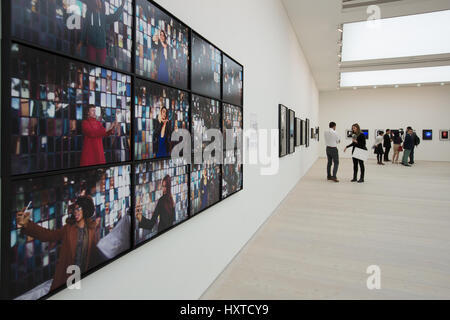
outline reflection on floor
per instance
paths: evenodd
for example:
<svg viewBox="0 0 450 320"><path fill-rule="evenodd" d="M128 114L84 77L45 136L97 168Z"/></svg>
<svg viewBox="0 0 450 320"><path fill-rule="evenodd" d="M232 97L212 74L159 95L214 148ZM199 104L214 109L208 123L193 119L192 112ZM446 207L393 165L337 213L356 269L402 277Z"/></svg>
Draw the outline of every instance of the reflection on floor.
<svg viewBox="0 0 450 320"><path fill-rule="evenodd" d="M419 162L412 168L389 164L379 167L372 159L367 163L366 184L351 184L352 170L351 160L342 159L339 174L342 183L327 182L325 172L326 160L320 159L294 189L272 216L241 252L203 295L201 299L450 299L450 162ZM367 267L377 265L381 270L381 290L367 290Z"/></svg>

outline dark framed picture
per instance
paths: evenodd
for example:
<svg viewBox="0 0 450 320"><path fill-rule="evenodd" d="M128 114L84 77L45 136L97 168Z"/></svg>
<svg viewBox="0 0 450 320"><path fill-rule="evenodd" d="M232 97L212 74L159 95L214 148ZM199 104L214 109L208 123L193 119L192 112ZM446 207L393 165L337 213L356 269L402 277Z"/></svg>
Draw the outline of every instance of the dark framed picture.
<svg viewBox="0 0 450 320"><path fill-rule="evenodd" d="M89 170L79 173L52 175L12 182L9 217L9 232L10 236L8 258L8 297L23 300L36 300L66 285L67 279L71 274L67 274L67 268L72 265L77 266L83 274L105 263L130 249L131 218L130 214L131 202L131 166L125 165L105 169ZM82 239L81 244L77 239Z"/></svg>
<svg viewBox="0 0 450 320"><path fill-rule="evenodd" d="M138 79L136 79L135 88L135 111L134 140L135 146L134 151L136 160L142 160L158 158L169 158L173 149L178 143L172 141L172 134L180 129L190 130L189 116L190 106L189 94L184 91L164 86Z"/></svg>
<svg viewBox="0 0 450 320"><path fill-rule="evenodd" d="M365 135L366 140L370 139L369 138L369 130L365 129L360 131Z"/></svg>
<svg viewBox="0 0 450 320"><path fill-rule="evenodd" d="M12 151L10 156L12 175L91 166L128 161L131 159L130 137L131 125L131 76L83 63L77 62L17 44L12 44L10 66L11 72L11 135Z"/></svg>
<svg viewBox="0 0 450 320"><path fill-rule="evenodd" d="M286 156L288 153L288 108L281 104L279 106L279 156L282 157Z"/></svg>
<svg viewBox="0 0 450 320"><path fill-rule="evenodd" d="M167 84L183 89L187 89L188 85L188 68L189 46L189 29L175 18L147 0L136 0L136 57L135 61L137 74L162 83Z"/></svg>
<svg viewBox="0 0 450 320"><path fill-rule="evenodd" d="M132 38L132 19L133 9L132 0L106 0L102 1L92 0L79 0L75 1L59 0L13 0L11 4L11 33L13 37L55 51L80 58L104 66L131 72Z"/></svg>
<svg viewBox="0 0 450 320"><path fill-rule="evenodd" d="M423 132L423 140L425 140L429 141L433 140L433 130L431 129L424 129Z"/></svg>
<svg viewBox="0 0 450 320"><path fill-rule="evenodd" d="M243 104L243 67L233 60L224 54L223 57L223 100L228 103L240 106L244 105Z"/></svg>
<svg viewBox="0 0 450 320"><path fill-rule="evenodd" d="M353 131L351 130L346 130L346 138L348 139L352 139L353 137Z"/></svg>
<svg viewBox="0 0 450 320"><path fill-rule="evenodd" d="M225 103L223 103L223 114L222 118L223 124L222 123L223 131L223 148L229 150L233 150L237 148L243 150L243 111L241 107L235 106Z"/></svg>
<svg viewBox="0 0 450 320"><path fill-rule="evenodd" d="M191 202L191 216L195 215L205 210L220 201L221 197L221 165L210 162L205 162L202 164L195 164L191 166L191 181L190 190L191 194L190 198Z"/></svg>
<svg viewBox="0 0 450 320"><path fill-rule="evenodd" d="M192 35L192 66L191 70L192 78L191 82L192 92L218 99L222 98L221 97L222 57L221 51L205 40L200 36L193 32Z"/></svg>
<svg viewBox="0 0 450 320"><path fill-rule="evenodd" d="M306 125L305 120L302 120L301 118L300 123L300 130L301 144L302 146L306 144L306 141L305 136L306 138L305 129Z"/></svg>
<svg viewBox="0 0 450 320"><path fill-rule="evenodd" d="M239 149L235 150L228 150L224 151L224 163L222 167L222 200L237 192L242 190L243 184L243 174L242 151Z"/></svg>
<svg viewBox="0 0 450 320"><path fill-rule="evenodd" d="M209 129L222 130L221 117L222 111L220 102L216 100L194 95L192 95L191 129L192 139L192 150L194 154L194 161L197 157L202 156L200 159L204 159L206 155L204 154L207 146L214 143L220 143L219 150L223 149L222 141L209 141L213 139L207 135ZM195 164L201 164L202 162L195 161ZM211 155L215 157L215 152Z"/></svg>
<svg viewBox="0 0 450 320"><path fill-rule="evenodd" d="M317 141L319 142L320 140L320 128L318 127L316 127L316 133L315 131Z"/></svg>
<svg viewBox="0 0 450 320"><path fill-rule="evenodd" d="M315 132L314 128L309 129L311 130L311 139L315 139L316 138L315 133Z"/></svg>
<svg viewBox="0 0 450 320"><path fill-rule="evenodd" d="M140 163L135 167L134 180L135 178L135 213L134 217L135 221L135 244L138 245L162 233L189 218L188 206L189 198L189 170L187 165L181 160L171 160L151 161Z"/></svg>
<svg viewBox="0 0 450 320"><path fill-rule="evenodd" d="M450 130L440 130L440 140L443 141L448 141L450 140L449 136Z"/></svg>
<svg viewBox="0 0 450 320"><path fill-rule="evenodd" d="M307 117L306 122L305 130L306 144L307 149L310 145L310 121Z"/></svg>
<svg viewBox="0 0 450 320"><path fill-rule="evenodd" d="M295 118L295 146L297 147L301 146L301 120L299 118Z"/></svg>
<svg viewBox="0 0 450 320"><path fill-rule="evenodd" d="M295 113L294 111L289 109L289 153L291 154L295 152Z"/></svg>

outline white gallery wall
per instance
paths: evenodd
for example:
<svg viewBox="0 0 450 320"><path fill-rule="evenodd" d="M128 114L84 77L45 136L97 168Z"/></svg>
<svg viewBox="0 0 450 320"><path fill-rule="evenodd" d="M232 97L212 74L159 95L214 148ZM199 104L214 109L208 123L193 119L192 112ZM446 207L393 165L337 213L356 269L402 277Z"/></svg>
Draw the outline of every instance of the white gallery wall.
<svg viewBox="0 0 450 320"><path fill-rule="evenodd" d="M86 278L82 282L82 290L66 290L54 296L55 299L198 299L264 222L316 160L319 154L318 142L312 141L309 149L302 147L294 154L280 159L280 169L278 174L273 176L261 176L260 166L248 165L244 166L244 190L171 231ZM278 104L282 103L296 111L296 117L310 118L312 127L317 126L319 119L319 100L318 91L285 10L280 0L188 0L159 0L157 2L245 66L244 128L249 128L250 120L256 115L259 128L278 129Z"/></svg>
<svg viewBox="0 0 450 320"><path fill-rule="evenodd" d="M396 129L412 126L416 131L418 135L422 140L422 129L433 129L433 141L422 141L415 153L415 160L440 161L450 161L450 141L439 141L439 130L444 129L450 130L450 85L444 86L435 86L365 89L332 91L320 93L320 124L321 128L320 157L326 157L323 133L328 127L329 121L336 121L338 132L343 139L339 148L341 157L351 157L351 152L343 153L344 147L352 142L345 137L346 130L351 129L352 123L359 123L362 129L369 129L369 136L368 147L372 147L375 139L374 135L376 129L382 129L383 131L387 128ZM376 159L376 155L370 152L371 157Z"/></svg>

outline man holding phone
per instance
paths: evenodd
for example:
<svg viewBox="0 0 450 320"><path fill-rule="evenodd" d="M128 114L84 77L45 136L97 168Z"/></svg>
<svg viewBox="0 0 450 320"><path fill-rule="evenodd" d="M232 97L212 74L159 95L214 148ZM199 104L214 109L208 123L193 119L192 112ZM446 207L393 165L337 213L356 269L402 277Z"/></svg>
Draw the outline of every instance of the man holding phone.
<svg viewBox="0 0 450 320"><path fill-rule="evenodd" d="M332 121L329 125L329 130L325 132L326 151L328 160L327 169L327 179L336 182L340 182L337 178L337 174L339 166L339 154L337 146L340 142L340 138L336 131L336 123ZM334 162L333 175L331 175L331 167Z"/></svg>

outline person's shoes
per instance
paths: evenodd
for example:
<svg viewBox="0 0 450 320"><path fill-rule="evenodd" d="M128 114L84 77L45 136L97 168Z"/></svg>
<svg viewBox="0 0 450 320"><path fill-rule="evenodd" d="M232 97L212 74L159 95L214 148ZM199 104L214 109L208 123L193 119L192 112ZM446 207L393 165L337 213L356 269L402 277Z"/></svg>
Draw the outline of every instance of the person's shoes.
<svg viewBox="0 0 450 320"><path fill-rule="evenodd" d="M411 165L402 163L402 165L407 167L411 167Z"/></svg>
<svg viewBox="0 0 450 320"><path fill-rule="evenodd" d="M329 181L332 180L332 177L327 177L328 182Z"/></svg>
<svg viewBox="0 0 450 320"><path fill-rule="evenodd" d="M415 163L413 162L409 162L410 165L413 165Z"/></svg>
<svg viewBox="0 0 450 320"><path fill-rule="evenodd" d="M339 181L336 177L333 177L329 180L335 181L333 182L339 183Z"/></svg>
<svg viewBox="0 0 450 320"><path fill-rule="evenodd" d="M381 162L380 161L380 165L383 165L384 167L385 164Z"/></svg>
<svg viewBox="0 0 450 320"><path fill-rule="evenodd" d="M357 179L355 177L352 181L351 179L351 182L357 182Z"/></svg>
<svg viewBox="0 0 450 320"><path fill-rule="evenodd" d="M359 181L358 179L358 183L364 183L364 179L360 179Z"/></svg>

